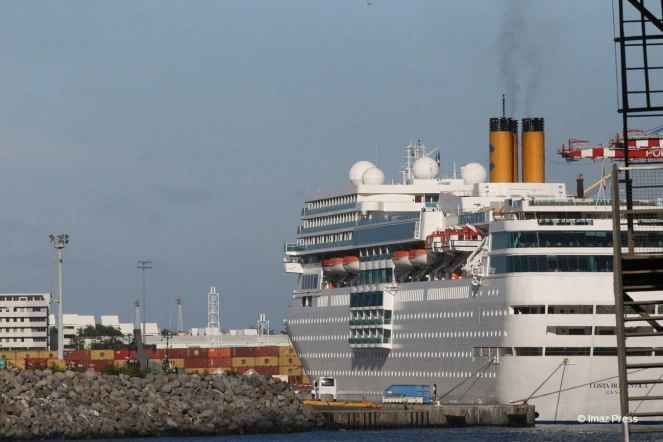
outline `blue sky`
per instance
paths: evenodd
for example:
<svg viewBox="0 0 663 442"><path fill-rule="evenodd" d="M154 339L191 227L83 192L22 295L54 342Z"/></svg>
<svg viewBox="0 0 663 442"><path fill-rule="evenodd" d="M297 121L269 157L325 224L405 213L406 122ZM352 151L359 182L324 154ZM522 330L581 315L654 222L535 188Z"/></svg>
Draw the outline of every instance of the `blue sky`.
<svg viewBox="0 0 663 442"><path fill-rule="evenodd" d="M116 314L125 322L134 314L132 302L141 296L141 276L135 261L152 259L154 268L148 272L148 320L176 327L175 297L182 296L185 328L207 325L207 293L213 284L221 294L221 321L224 328L251 327L263 311L278 331L292 298L295 276L282 274L282 243L294 240L305 191L346 186L349 167L357 160L374 160L377 141L379 165L389 178L396 178L408 140L419 138L430 147L441 146L443 164L487 163L488 118L501 115L501 93L510 92L508 114L546 117L547 180L565 182L573 191L577 174L585 173L587 185L599 179L601 164L564 164L554 152L569 137L604 142L621 128L617 110L611 4L602 0L541 2L373 0L295 1L79 1L5 2L0 17L0 195L3 209L0 219L0 292L47 292L51 290L51 233L70 233L72 241L64 253L65 313Z"/></svg>

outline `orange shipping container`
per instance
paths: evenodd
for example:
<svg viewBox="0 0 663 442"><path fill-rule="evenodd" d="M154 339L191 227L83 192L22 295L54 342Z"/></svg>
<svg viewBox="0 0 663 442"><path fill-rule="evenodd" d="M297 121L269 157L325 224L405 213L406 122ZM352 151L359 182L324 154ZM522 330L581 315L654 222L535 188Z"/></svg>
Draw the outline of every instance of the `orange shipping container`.
<svg viewBox="0 0 663 442"><path fill-rule="evenodd" d="M91 360L114 360L115 356L113 350L92 350L91 353Z"/></svg>
<svg viewBox="0 0 663 442"><path fill-rule="evenodd" d="M259 347L255 347L255 357L260 357L279 356L279 351L277 346L263 346Z"/></svg>
<svg viewBox="0 0 663 442"><path fill-rule="evenodd" d="M279 375L297 376L301 376L302 374L302 367L288 366L283 366L279 367Z"/></svg>
<svg viewBox="0 0 663 442"><path fill-rule="evenodd" d="M230 357L231 355L231 348L209 348L208 351L208 355L210 358L225 357Z"/></svg>
<svg viewBox="0 0 663 442"><path fill-rule="evenodd" d="M235 357L233 358L232 359L232 366L233 368L240 367L253 367L255 364L255 358L253 357Z"/></svg>
<svg viewBox="0 0 663 442"><path fill-rule="evenodd" d="M15 359L18 360L22 360L26 359L35 358L38 356L39 351L17 351L16 354Z"/></svg>
<svg viewBox="0 0 663 442"><path fill-rule="evenodd" d="M185 358L184 361L184 367L187 368L197 368L195 369L202 368L208 368L210 359L206 358L192 357L194 358Z"/></svg>
<svg viewBox="0 0 663 442"><path fill-rule="evenodd" d="M291 356L296 356L296 353L294 347L290 346L282 346L280 347L279 348L279 355L282 356L288 356L293 355Z"/></svg>
<svg viewBox="0 0 663 442"><path fill-rule="evenodd" d="M58 352L56 351L39 351L37 356L35 357L42 359L57 359L58 357Z"/></svg>
<svg viewBox="0 0 663 442"><path fill-rule="evenodd" d="M3 358L7 360L15 360L16 358L16 352L14 351L0 351L0 358Z"/></svg>
<svg viewBox="0 0 663 442"><path fill-rule="evenodd" d="M300 366L302 365L300 359L296 356L281 356L279 359L279 365L282 366Z"/></svg>
<svg viewBox="0 0 663 442"><path fill-rule="evenodd" d="M301 377L303 378L302 379L301 383L304 385L309 385L311 384L310 380L307 375L306 377L305 375Z"/></svg>
<svg viewBox="0 0 663 442"><path fill-rule="evenodd" d="M169 358L168 360L171 367L172 368L185 368L185 360L182 358Z"/></svg>
<svg viewBox="0 0 663 442"><path fill-rule="evenodd" d="M258 366L278 366L279 364L279 358L275 356L270 356L272 357L255 357L255 365Z"/></svg>
<svg viewBox="0 0 663 442"><path fill-rule="evenodd" d="M114 366L118 368L123 368L125 366L126 362L127 361L121 360L114 360Z"/></svg>
<svg viewBox="0 0 663 442"><path fill-rule="evenodd" d="M231 367L232 363L232 358L228 357L214 357L216 358L211 358L209 363L209 367L213 368L230 367Z"/></svg>
<svg viewBox="0 0 663 442"><path fill-rule="evenodd" d="M204 375L209 374L209 369L207 368L185 368L185 373L190 374L197 374Z"/></svg>
<svg viewBox="0 0 663 442"><path fill-rule="evenodd" d="M11 369L12 368L19 368L23 370L25 370L25 359L16 359L18 360L8 361L7 363L7 367Z"/></svg>

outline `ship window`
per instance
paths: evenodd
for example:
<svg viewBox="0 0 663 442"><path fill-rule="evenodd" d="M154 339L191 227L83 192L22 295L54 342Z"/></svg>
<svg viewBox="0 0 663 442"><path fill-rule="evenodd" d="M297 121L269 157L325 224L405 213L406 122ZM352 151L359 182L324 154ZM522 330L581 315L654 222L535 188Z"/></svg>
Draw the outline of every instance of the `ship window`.
<svg viewBox="0 0 663 442"><path fill-rule="evenodd" d="M590 347L546 347L546 356L590 356Z"/></svg>
<svg viewBox="0 0 663 442"><path fill-rule="evenodd" d="M595 327L595 335L615 335L615 327L613 326L599 326Z"/></svg>
<svg viewBox="0 0 663 442"><path fill-rule="evenodd" d="M511 306L512 314L545 314L545 306L541 305L533 305L529 306Z"/></svg>
<svg viewBox="0 0 663 442"><path fill-rule="evenodd" d="M492 234L492 250L511 248L532 248L547 247L558 248L581 247L612 247L612 231L527 231L525 232L500 232ZM636 247L644 247L648 244L655 244L661 239L663 239L663 232L661 235L650 237L642 237L636 245Z"/></svg>
<svg viewBox="0 0 663 442"><path fill-rule="evenodd" d="M596 305L596 314L610 314L615 315L615 305ZM645 312L651 315L655 314L656 309L654 305L647 305L639 307ZM630 307L625 305L624 310L624 314L638 314ZM663 311L659 309L659 312L663 312Z"/></svg>
<svg viewBox="0 0 663 442"><path fill-rule="evenodd" d="M593 354L595 356L617 356L617 348L615 347L594 347Z"/></svg>
<svg viewBox="0 0 663 442"><path fill-rule="evenodd" d="M547 334L562 335L592 335L592 326L579 327L575 326L576 327L562 326L551 326L547 327Z"/></svg>
<svg viewBox="0 0 663 442"><path fill-rule="evenodd" d="M540 347L515 347L515 352L516 356L542 356L543 354L543 349Z"/></svg>
<svg viewBox="0 0 663 442"><path fill-rule="evenodd" d="M593 314L593 306L589 305L549 305L547 309L548 314Z"/></svg>

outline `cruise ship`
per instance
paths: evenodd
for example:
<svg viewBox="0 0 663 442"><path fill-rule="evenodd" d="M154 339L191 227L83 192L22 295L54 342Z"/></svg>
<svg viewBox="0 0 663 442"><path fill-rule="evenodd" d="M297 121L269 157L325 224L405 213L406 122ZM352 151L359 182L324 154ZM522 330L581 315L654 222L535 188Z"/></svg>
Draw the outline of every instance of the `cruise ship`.
<svg viewBox="0 0 663 442"><path fill-rule="evenodd" d="M538 423L577 423L580 416L618 416L619 410L613 281L611 201L569 195L564 183L545 183L543 118L522 119L522 139L518 139L517 120L498 118L490 120L489 172L478 162L461 166L459 176L440 177L440 152L415 141L406 148L402 179L387 185L383 171L368 161L358 161L349 171L350 186L307 194L295 243L284 244L284 272L299 275L285 326L310 380L333 376L339 398L380 401L386 388L394 384L427 384L440 403L494 404L525 403L535 405ZM663 357L652 337L638 340L641 349L632 362L659 362ZM663 385L636 384L639 395L663 396ZM663 236L641 236L651 251L663 251ZM663 370L650 369L628 376L637 379L663 378ZM642 332L652 329L646 322L627 323ZM642 401L637 412L647 412L654 401ZM663 314L663 306L651 305L649 313ZM652 299L660 299L661 294L651 293Z"/></svg>

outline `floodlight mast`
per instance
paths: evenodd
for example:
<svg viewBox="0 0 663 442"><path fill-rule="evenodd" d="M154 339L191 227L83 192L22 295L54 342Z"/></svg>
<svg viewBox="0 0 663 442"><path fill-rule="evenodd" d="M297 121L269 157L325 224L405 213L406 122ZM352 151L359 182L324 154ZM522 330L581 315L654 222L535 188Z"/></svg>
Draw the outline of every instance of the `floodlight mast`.
<svg viewBox="0 0 663 442"><path fill-rule="evenodd" d="M60 234L58 235L49 235L50 241L57 253L58 275L58 291L57 295L58 309L58 359L64 359L64 337L63 314L62 274L62 250L68 245L70 234Z"/></svg>
<svg viewBox="0 0 663 442"><path fill-rule="evenodd" d="M142 332L143 343L147 342L146 341L146 300L145 277L145 271L151 269L152 269L152 262L143 260L138 262L137 267L142 270L142 293L143 297L142 312L143 319Z"/></svg>

